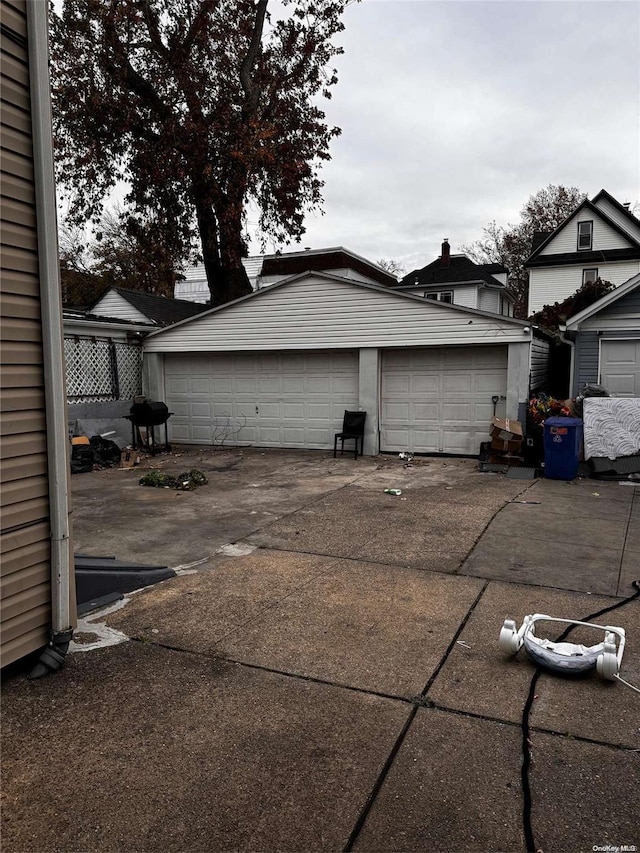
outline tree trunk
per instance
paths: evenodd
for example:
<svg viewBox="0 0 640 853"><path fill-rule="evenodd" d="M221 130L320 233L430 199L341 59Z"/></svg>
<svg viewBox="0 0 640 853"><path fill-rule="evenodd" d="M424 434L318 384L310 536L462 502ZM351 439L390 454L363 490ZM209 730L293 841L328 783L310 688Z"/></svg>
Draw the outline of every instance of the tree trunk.
<svg viewBox="0 0 640 853"><path fill-rule="evenodd" d="M222 304L252 293L252 288L242 262L246 249L242 236L242 219L243 207L242 202L232 202L227 197L216 206L220 243L220 257L222 269L222 283L216 294L215 304Z"/></svg>
<svg viewBox="0 0 640 853"><path fill-rule="evenodd" d="M242 204L232 204L225 197L217 203L215 211L209 200L207 189L197 184L193 189L196 207L198 227L201 241L204 264L210 292L210 305L218 306L251 293L252 289L242 263L245 250L242 234Z"/></svg>
<svg viewBox="0 0 640 853"><path fill-rule="evenodd" d="M207 202L204 191L200 187L194 186L193 190L197 216L197 223L201 244L206 276L210 293L210 301L212 305L221 304L217 296L223 286L223 277L219 246L217 220L211 204Z"/></svg>

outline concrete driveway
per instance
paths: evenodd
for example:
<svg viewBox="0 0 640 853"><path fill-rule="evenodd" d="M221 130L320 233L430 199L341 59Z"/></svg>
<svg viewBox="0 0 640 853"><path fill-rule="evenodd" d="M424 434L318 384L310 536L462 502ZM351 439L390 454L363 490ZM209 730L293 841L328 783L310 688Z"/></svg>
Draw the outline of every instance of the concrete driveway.
<svg viewBox="0 0 640 853"><path fill-rule="evenodd" d="M14 673L3 688L3 851L340 851L485 851L534 849L580 851L640 845L637 812L640 698L621 683L541 676L536 684L528 731L532 762L523 793L523 710L535 670L524 654L505 659L496 642L503 619L538 611L581 620L634 594L632 581L640 575L640 488L607 483L509 480L500 475L478 473L473 460L421 459L408 468L396 457L336 459L320 452L191 450L154 460L157 467L174 472L196 467L209 473L209 484L192 493L141 488L139 471L106 470L73 477L76 551L176 566L179 577L134 594L119 605L83 621L64 670L38 683ZM640 609L638 598L595 620L628 630L622 677L640 685ZM389 487L403 489L400 497L384 494Z"/></svg>

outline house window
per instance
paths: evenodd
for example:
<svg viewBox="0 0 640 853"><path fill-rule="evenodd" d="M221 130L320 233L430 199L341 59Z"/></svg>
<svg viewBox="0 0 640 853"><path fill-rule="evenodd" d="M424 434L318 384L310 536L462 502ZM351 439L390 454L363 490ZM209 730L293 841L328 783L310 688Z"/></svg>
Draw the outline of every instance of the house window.
<svg viewBox="0 0 640 853"><path fill-rule="evenodd" d="M578 222L578 244L577 246L578 250L592 250L593 221L585 221L583 222Z"/></svg>
<svg viewBox="0 0 640 853"><path fill-rule="evenodd" d="M438 292L430 291L425 291L423 295L424 298L436 301L440 301L451 304L453 303L453 291L444 291Z"/></svg>
<svg viewBox="0 0 640 853"><path fill-rule="evenodd" d="M583 269L582 285L585 285L590 282L595 282L598 278L598 268L590 268L588 269Z"/></svg>

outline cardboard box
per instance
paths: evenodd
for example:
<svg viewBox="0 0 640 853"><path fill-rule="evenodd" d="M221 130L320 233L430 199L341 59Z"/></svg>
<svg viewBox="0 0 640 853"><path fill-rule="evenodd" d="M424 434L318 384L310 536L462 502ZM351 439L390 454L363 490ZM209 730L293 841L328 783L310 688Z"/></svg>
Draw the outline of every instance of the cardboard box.
<svg viewBox="0 0 640 853"><path fill-rule="evenodd" d="M493 418L491 429L491 448L502 453L518 454L522 448L523 438L523 431L521 423L519 421L512 419Z"/></svg>
<svg viewBox="0 0 640 853"><path fill-rule="evenodd" d="M502 465L512 467L522 467L524 464L524 458L521 456L513 454L492 454L488 460L489 464Z"/></svg>

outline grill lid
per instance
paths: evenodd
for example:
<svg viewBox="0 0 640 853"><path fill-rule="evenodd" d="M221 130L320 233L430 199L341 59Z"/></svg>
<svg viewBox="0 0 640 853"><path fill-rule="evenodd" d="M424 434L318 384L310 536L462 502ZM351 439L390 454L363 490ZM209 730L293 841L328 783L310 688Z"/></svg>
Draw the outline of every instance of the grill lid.
<svg viewBox="0 0 640 853"><path fill-rule="evenodd" d="M133 404L130 409L130 415L126 417L136 426L150 426L164 424L173 413L169 413L167 405L163 402L156 402L146 401Z"/></svg>

